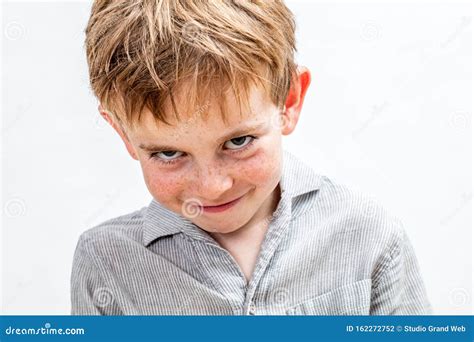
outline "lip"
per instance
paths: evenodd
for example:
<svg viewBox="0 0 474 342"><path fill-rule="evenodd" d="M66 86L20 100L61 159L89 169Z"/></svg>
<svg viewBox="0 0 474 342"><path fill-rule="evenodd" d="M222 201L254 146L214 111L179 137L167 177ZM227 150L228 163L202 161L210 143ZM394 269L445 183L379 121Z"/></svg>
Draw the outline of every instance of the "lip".
<svg viewBox="0 0 474 342"><path fill-rule="evenodd" d="M202 206L202 210L205 212L210 213L215 213L224 211L229 209L237 204L245 195L242 195L242 196L230 202L226 203L222 205L216 206Z"/></svg>

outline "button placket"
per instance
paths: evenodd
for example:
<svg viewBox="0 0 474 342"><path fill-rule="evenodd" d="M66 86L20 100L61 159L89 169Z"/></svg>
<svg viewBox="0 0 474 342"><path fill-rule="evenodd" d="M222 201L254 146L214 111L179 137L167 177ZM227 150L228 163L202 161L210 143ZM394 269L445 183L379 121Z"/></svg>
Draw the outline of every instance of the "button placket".
<svg viewBox="0 0 474 342"><path fill-rule="evenodd" d="M250 302L248 311L248 315L256 315L256 307L253 301L251 302Z"/></svg>
<svg viewBox="0 0 474 342"><path fill-rule="evenodd" d="M247 315L256 315L256 308L252 299L256 293L259 282L278 246L285 231L289 227L291 219L291 198L286 194L282 194L282 197L278 206L274 214L275 219L272 219L264 240L262 243L261 251L250 281L246 287L246 297L249 302L249 306L247 310ZM265 310L262 306L261 314L264 314ZM266 291L263 288L259 291Z"/></svg>

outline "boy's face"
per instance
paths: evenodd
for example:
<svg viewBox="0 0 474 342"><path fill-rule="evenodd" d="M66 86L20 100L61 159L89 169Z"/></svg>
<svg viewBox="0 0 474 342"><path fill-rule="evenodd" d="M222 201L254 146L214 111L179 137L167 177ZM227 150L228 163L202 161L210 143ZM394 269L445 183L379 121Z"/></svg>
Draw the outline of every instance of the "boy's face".
<svg viewBox="0 0 474 342"><path fill-rule="evenodd" d="M290 134L297 122L302 101L295 107L288 100L285 112L273 104L262 89L254 87L250 92L248 108L242 107L242 118L235 97L228 95L227 110L228 125L222 121L217 102L210 101L180 121L171 121L171 126L161 123L156 123L150 112L144 111L139 127L125 132L119 132L133 158L139 160L147 187L155 200L170 210L187 218L202 229L211 233L230 233L272 213L279 199L280 194L279 183L282 167L282 134ZM204 111L208 112L207 120L200 114ZM305 88L309 84L309 74ZM178 103L178 112L182 114ZM228 206L220 206L230 202Z"/></svg>

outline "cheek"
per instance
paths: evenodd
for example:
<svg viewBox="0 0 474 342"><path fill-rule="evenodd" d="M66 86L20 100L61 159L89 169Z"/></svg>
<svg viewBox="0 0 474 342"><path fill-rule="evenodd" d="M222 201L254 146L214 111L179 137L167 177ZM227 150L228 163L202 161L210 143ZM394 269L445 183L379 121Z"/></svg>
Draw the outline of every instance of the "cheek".
<svg viewBox="0 0 474 342"><path fill-rule="evenodd" d="M149 163L146 166L142 165L142 169L145 182L147 187L149 191L156 200L163 204L171 203L178 195L183 187L183 179L178 173L174 172L156 172L157 168L153 166L153 163Z"/></svg>
<svg viewBox="0 0 474 342"><path fill-rule="evenodd" d="M239 170L237 170L238 174L237 178L244 179L249 183L260 187L268 185L274 185L274 183L278 183L280 176L281 158L277 151L270 153L261 150L249 160L241 164Z"/></svg>

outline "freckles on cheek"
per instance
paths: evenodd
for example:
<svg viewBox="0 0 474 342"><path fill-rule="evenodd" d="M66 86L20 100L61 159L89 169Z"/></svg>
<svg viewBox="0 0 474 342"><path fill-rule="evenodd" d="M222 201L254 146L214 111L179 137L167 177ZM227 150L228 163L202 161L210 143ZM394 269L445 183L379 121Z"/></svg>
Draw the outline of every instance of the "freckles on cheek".
<svg viewBox="0 0 474 342"><path fill-rule="evenodd" d="M144 172L144 176L146 184L148 189L155 199L159 201L164 204L173 201L179 193L182 186L182 178L177 175L172 173L152 171L152 168L147 168Z"/></svg>
<svg viewBox="0 0 474 342"><path fill-rule="evenodd" d="M280 175L280 161L278 156L263 153L259 153L246 162L242 163L239 171L238 169L239 178L247 180L250 184L260 185L264 185L268 183L276 180Z"/></svg>

